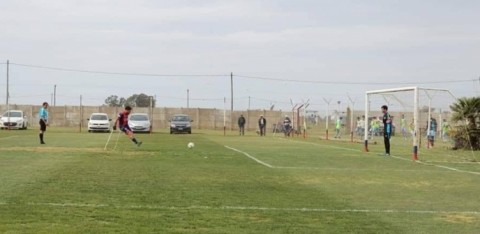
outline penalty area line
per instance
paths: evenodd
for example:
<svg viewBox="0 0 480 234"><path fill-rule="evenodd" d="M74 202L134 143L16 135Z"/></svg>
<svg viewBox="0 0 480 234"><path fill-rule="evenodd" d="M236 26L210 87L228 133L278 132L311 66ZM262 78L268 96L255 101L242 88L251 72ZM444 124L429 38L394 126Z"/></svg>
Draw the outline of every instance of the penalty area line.
<svg viewBox="0 0 480 234"><path fill-rule="evenodd" d="M239 150L225 145L224 147L226 148L242 154L253 160L258 163L269 168L273 168L275 167L258 159L245 152Z"/></svg>
<svg viewBox="0 0 480 234"><path fill-rule="evenodd" d="M416 162L424 165L433 166L445 169L458 172L472 174L476 175L480 175L480 172L476 172L464 170L456 168L440 165L429 163L423 162L419 160L419 161Z"/></svg>
<svg viewBox="0 0 480 234"><path fill-rule="evenodd" d="M452 171L463 173L473 174L476 175L480 175L480 172L476 172L464 170L456 168L440 165L424 162L420 160L417 160L413 162L415 162L419 164L429 166L433 166L439 168L446 169ZM411 160L396 156L391 155L390 157L401 160L407 161L411 161Z"/></svg>
<svg viewBox="0 0 480 234"><path fill-rule="evenodd" d="M269 207L247 206L220 206L216 207L210 206L167 206L145 205L125 205L121 206L117 205L81 203L27 203L22 205L35 206L67 207L84 208L103 208L126 209L135 209L158 210L222 210L245 211L263 211L296 212L305 212L328 213L387 213L396 214L400 213L413 214L455 214L476 215L480 215L480 211L454 211L432 210L407 210L385 209L339 209L317 208L300 208L278 207ZM0 202L0 206L15 205L21 205L23 204Z"/></svg>

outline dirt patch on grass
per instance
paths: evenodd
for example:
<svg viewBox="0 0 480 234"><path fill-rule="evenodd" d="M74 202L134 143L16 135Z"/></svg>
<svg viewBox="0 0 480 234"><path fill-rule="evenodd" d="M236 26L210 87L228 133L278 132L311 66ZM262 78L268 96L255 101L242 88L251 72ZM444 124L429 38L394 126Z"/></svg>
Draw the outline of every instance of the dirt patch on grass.
<svg viewBox="0 0 480 234"><path fill-rule="evenodd" d="M408 182L405 182L398 185L407 188L419 188L430 187L433 185L430 182L426 181L412 181Z"/></svg>
<svg viewBox="0 0 480 234"><path fill-rule="evenodd" d="M480 221L480 217L472 215L460 214L449 214L447 215L442 215L440 218L441 220L452 223L468 223L468 224L472 223L476 223Z"/></svg>
<svg viewBox="0 0 480 234"><path fill-rule="evenodd" d="M0 148L0 153L1 151L20 152L27 152L50 153L96 153L101 154L105 156L122 154L120 155L130 155L134 156L138 155L142 156L149 155L147 156L154 155L154 152L136 151L121 151L105 150L102 148L87 148L65 147L8 147L4 148Z"/></svg>

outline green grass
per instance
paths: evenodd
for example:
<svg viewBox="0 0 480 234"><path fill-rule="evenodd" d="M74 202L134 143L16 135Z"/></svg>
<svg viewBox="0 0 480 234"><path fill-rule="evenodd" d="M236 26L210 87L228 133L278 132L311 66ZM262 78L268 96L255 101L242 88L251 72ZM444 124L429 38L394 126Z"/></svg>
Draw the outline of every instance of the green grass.
<svg viewBox="0 0 480 234"><path fill-rule="evenodd" d="M480 228L480 187L480 164L470 162L480 158L478 152L462 151L448 151L443 143L430 150L422 149L419 155L424 164L411 161L411 144L399 138L393 138L393 157L381 157L382 144L370 145L370 153L363 153L361 144L342 141L319 140L318 137L285 139L281 137L248 135L244 137L235 136L233 132L226 136L219 132L205 131L190 135L170 135L166 133L144 134L136 135L145 143L138 149L121 135L116 151L112 149L117 136L113 134L109 151L102 150L109 134L77 133L75 129L60 129L50 128L46 135L47 146L39 146L36 131L0 131L0 232L15 233L275 233L477 233ZM225 146L237 149L270 166L262 165L240 152L233 151ZM193 150L185 146L191 141L197 145Z"/></svg>

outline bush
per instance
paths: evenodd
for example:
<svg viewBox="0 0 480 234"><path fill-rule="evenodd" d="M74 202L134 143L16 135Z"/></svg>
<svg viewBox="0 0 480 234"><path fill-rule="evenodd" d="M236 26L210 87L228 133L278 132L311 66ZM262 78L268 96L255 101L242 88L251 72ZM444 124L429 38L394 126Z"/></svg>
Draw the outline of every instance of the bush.
<svg viewBox="0 0 480 234"><path fill-rule="evenodd" d="M455 128L452 132L454 142L454 146L453 148L454 150L459 149L465 149L480 150L480 129L476 128L477 129L468 129L468 128L464 126L460 126Z"/></svg>

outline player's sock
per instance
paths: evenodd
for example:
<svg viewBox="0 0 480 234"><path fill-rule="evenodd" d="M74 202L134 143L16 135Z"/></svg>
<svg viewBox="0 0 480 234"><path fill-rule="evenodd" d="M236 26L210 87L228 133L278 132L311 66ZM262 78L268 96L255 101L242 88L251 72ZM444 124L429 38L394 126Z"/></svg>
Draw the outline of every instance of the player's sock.
<svg viewBox="0 0 480 234"><path fill-rule="evenodd" d="M136 138L132 138L132 142L135 142L133 143L138 144L138 140L137 142Z"/></svg>
<svg viewBox="0 0 480 234"><path fill-rule="evenodd" d="M44 141L44 137L43 133L40 133L39 136L41 144L45 144Z"/></svg>

